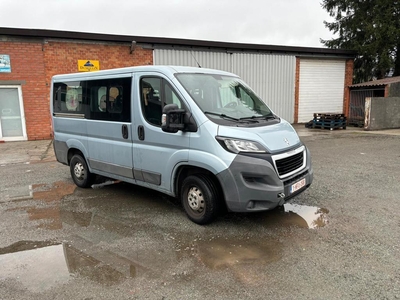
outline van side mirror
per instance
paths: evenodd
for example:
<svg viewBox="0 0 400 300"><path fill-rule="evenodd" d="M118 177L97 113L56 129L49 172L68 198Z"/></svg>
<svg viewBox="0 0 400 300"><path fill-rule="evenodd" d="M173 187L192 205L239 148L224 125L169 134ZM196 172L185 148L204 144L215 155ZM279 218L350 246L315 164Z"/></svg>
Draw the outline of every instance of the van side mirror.
<svg viewBox="0 0 400 300"><path fill-rule="evenodd" d="M164 105L162 117L161 123L162 121L161 127L164 132L176 133L177 131L185 129L184 116L186 112L184 109L179 109L178 105L176 104L169 104L165 106Z"/></svg>

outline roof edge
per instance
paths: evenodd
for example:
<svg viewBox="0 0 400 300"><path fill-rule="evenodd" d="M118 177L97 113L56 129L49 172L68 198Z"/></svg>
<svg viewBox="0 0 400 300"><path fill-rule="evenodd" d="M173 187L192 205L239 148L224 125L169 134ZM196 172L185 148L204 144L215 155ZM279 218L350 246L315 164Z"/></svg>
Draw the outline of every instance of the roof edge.
<svg viewBox="0 0 400 300"><path fill-rule="evenodd" d="M268 52L301 53L325 55L331 55L347 57L355 57L357 53L353 50L335 49L311 47L290 46L257 44L214 41L157 37L136 36L126 35L120 35L100 33L95 33L72 31L62 31L58 30L19 28L0 27L0 35L4 35L22 37L51 38L73 39L77 40L78 39L96 41L121 42L126 42L130 43L134 41L138 43L144 43L158 45L172 45L196 47L214 48L240 50L240 51L247 50Z"/></svg>

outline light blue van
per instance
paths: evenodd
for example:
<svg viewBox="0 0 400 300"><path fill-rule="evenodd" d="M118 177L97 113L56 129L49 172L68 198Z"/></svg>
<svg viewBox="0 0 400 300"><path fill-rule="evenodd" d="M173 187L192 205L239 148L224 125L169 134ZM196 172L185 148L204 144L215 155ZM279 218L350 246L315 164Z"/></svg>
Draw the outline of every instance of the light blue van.
<svg viewBox="0 0 400 300"><path fill-rule="evenodd" d="M141 66L75 74L57 75L52 78L51 93L51 110L54 134L54 148L58 162L69 165L72 178L78 187L89 187L93 184L96 174L150 188L181 199L183 207L189 219L198 224L205 224L212 221L221 209L236 212L254 212L272 209L304 191L312 183L313 177L310 154L290 124L273 113L263 101L236 75L222 71L200 68L169 66Z"/></svg>

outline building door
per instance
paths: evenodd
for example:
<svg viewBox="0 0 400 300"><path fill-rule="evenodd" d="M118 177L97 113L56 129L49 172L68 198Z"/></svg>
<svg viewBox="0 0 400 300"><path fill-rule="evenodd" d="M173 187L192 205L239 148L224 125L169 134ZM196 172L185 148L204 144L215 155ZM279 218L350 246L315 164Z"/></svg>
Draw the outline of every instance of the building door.
<svg viewBox="0 0 400 300"><path fill-rule="evenodd" d="M0 86L0 140L7 141L14 141L27 140L26 128L25 121L21 87L19 86Z"/></svg>
<svg viewBox="0 0 400 300"><path fill-rule="evenodd" d="M342 59L312 59L300 58L299 96L298 123L305 123L313 119L313 113L334 113L343 114L344 82L345 84L345 68L346 62Z"/></svg>

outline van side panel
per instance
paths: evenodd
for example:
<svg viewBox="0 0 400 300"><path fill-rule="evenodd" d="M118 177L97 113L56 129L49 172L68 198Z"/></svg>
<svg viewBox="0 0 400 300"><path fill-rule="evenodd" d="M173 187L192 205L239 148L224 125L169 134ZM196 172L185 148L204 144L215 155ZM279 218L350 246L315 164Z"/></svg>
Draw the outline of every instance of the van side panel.
<svg viewBox="0 0 400 300"><path fill-rule="evenodd" d="M57 117L53 117L54 135L54 147L57 160L62 163L67 164L68 162L67 156L68 154L68 150L72 148L77 149L82 152L85 157L88 155L87 149L86 124L86 120L82 119L74 118Z"/></svg>
<svg viewBox="0 0 400 300"><path fill-rule="evenodd" d="M199 127L197 132L191 133L190 142L189 164L207 169L214 174L218 174L228 168L237 155L238 154L231 153L227 151L217 142L216 138L218 130L218 125L210 121L206 121Z"/></svg>
<svg viewBox="0 0 400 300"><path fill-rule="evenodd" d="M86 120L87 124L88 148L89 153L87 159L91 169L105 172L133 179L132 138L131 123L101 121L95 120ZM122 129L123 125L127 128L128 135L125 139L122 135Z"/></svg>

